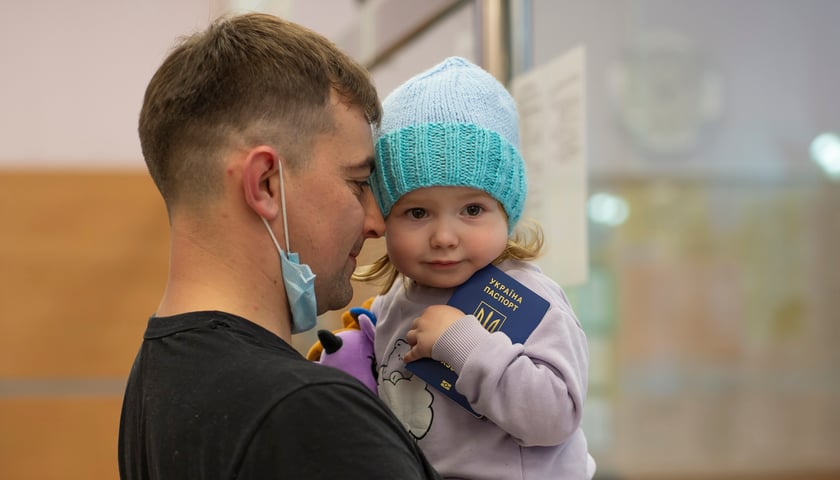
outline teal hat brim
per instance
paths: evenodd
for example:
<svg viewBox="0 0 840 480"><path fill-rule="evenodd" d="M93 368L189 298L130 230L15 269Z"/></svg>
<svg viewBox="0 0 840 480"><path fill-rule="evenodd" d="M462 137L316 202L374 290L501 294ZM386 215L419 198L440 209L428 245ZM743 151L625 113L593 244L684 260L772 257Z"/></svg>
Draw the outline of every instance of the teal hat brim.
<svg viewBox="0 0 840 480"><path fill-rule="evenodd" d="M375 144L376 164L371 180L371 188L384 216L388 216L393 205L405 194L419 188L438 186L457 186L473 188L484 191L501 203L508 217L508 224L510 232L520 218L524 208L527 191L527 179L524 161L516 148L494 131L484 129L473 124L457 123L428 123L408 126L382 135Z"/></svg>

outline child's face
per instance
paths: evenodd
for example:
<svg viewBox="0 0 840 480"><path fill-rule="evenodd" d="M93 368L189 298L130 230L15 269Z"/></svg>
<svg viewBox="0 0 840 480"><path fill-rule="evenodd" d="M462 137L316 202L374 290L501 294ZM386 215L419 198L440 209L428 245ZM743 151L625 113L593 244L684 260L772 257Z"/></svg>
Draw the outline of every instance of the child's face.
<svg viewBox="0 0 840 480"><path fill-rule="evenodd" d="M507 217L501 205L484 191L463 187L429 187L415 190L403 196L395 203L386 221L386 244L391 262L404 275L422 285L440 288L455 287L465 282L472 274L490 263L504 251L507 241Z"/></svg>

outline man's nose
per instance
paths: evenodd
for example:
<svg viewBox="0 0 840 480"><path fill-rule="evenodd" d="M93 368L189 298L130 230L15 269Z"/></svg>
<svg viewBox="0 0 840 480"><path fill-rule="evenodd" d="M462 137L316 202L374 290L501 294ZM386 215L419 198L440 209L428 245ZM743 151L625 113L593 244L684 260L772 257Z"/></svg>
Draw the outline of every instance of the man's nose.
<svg viewBox="0 0 840 480"><path fill-rule="evenodd" d="M384 219L378 205L369 188L363 193L362 203L365 213L364 226L363 224L365 238L379 238L383 236L385 231L385 224Z"/></svg>

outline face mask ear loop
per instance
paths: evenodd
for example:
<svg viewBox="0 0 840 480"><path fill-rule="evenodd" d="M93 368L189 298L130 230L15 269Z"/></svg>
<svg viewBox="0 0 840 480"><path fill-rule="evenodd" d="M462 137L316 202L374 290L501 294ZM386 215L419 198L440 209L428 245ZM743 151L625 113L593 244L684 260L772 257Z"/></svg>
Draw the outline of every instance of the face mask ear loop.
<svg viewBox="0 0 840 480"><path fill-rule="evenodd" d="M288 230L286 210L286 206L284 184L284 180L282 163L278 161L278 167L280 180L281 208L283 217L284 237L285 237L286 251L291 253ZM286 257L288 258L288 252Z"/></svg>
<svg viewBox="0 0 840 480"><path fill-rule="evenodd" d="M280 181L281 207L283 219L285 243L287 247L286 258L288 258L289 244L288 228L286 218L285 194L284 187L284 180L282 168L282 164L278 162ZM261 217L262 220L274 244L278 251L282 255L284 251L281 247L276 237L265 218Z"/></svg>

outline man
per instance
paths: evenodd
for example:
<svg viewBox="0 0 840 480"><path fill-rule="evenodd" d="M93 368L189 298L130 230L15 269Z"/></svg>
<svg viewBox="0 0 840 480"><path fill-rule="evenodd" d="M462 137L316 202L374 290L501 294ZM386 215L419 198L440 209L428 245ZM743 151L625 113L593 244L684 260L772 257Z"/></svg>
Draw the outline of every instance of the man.
<svg viewBox="0 0 840 480"><path fill-rule="evenodd" d="M379 478L439 478L391 412L360 383L338 371L305 360L290 345L291 334L313 327L317 313L346 306L353 294L349 279L365 239L383 235L384 223L367 185L373 162L371 124L378 124L381 113L378 97L366 72L318 34L266 14L250 14L217 21L205 31L187 38L170 53L149 83L140 115L139 132L146 164L167 206L171 232L170 274L161 303L149 323L129 378L122 410L119 443L119 471L122 479Z"/></svg>

